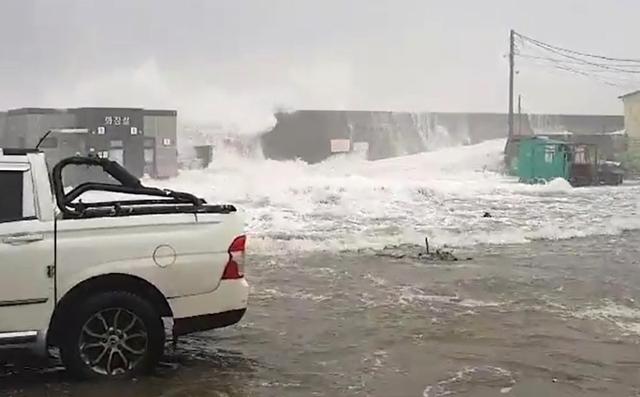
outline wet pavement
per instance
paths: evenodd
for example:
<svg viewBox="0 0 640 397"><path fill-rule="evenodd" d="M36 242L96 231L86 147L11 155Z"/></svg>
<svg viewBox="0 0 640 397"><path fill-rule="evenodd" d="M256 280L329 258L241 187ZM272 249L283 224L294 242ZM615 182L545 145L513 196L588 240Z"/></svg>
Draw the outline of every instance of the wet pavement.
<svg viewBox="0 0 640 397"><path fill-rule="evenodd" d="M177 351L171 351L156 375L127 382L110 383L74 382L53 360L43 367L31 369L18 364L0 365L0 397L71 397L338 396L541 396L640 396L640 233L628 233L621 236L539 242L524 245L479 247L456 254L461 261L429 261L420 256L420 247L400 247L379 252L371 251L305 254L275 257L253 256L249 276L253 289L249 312L239 325L182 339Z"/></svg>

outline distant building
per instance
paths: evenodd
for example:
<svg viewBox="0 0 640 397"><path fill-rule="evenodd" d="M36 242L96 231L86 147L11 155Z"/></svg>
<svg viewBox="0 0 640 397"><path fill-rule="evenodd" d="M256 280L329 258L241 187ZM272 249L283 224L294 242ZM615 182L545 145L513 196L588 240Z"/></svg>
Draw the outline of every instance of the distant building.
<svg viewBox="0 0 640 397"><path fill-rule="evenodd" d="M92 152L99 156L119 162L133 174L139 177L146 175L156 178L176 177L178 168L176 143L177 133L177 112L173 110L153 110L133 108L85 108L63 109L39 108L19 108L0 113L0 147L33 148L46 132L53 129L69 129L64 133L53 132L41 143L41 149L47 153L48 163L50 167L63 158L79 154L85 155Z"/></svg>
<svg viewBox="0 0 640 397"><path fill-rule="evenodd" d="M624 112L625 128L628 139L628 147L630 152L640 154L640 90L626 94L620 97L622 99L624 106Z"/></svg>

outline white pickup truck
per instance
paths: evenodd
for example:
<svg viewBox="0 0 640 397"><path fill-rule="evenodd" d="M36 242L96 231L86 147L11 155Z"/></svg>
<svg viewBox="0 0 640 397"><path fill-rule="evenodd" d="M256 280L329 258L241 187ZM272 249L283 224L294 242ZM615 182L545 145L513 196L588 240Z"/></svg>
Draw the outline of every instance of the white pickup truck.
<svg viewBox="0 0 640 397"><path fill-rule="evenodd" d="M152 370L163 354L166 338L230 325L239 321L246 311L249 288L244 276L245 241L243 219L231 205L210 205L190 194L147 187L115 162L95 157L72 157L57 164L49 174L43 154L34 150L0 149L0 349L29 349L45 355L51 346L59 348L62 361L70 372L84 378L125 378ZM111 183L85 182L70 190L64 186L62 169L89 166L108 176ZM126 194L127 200L83 202L83 195L100 195Z"/></svg>

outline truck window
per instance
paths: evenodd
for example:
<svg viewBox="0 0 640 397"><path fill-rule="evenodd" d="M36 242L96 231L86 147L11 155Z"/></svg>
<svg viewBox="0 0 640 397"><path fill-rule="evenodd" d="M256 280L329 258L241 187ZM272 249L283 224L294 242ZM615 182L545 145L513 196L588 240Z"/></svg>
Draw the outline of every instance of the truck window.
<svg viewBox="0 0 640 397"><path fill-rule="evenodd" d="M25 171L7 170L0 170L0 184L1 188L0 199L0 223L16 221L36 218L32 182L31 184L30 173Z"/></svg>
<svg viewBox="0 0 640 397"><path fill-rule="evenodd" d="M55 137L46 137L40 144L40 148L46 149L47 148L57 148L58 146L58 139Z"/></svg>

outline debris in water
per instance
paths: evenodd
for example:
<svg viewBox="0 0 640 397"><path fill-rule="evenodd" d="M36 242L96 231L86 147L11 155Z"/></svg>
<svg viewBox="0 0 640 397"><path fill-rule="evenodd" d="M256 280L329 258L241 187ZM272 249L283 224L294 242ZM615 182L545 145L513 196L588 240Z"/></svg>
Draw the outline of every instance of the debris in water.
<svg viewBox="0 0 640 397"><path fill-rule="evenodd" d="M390 246L385 246L383 250L376 253L377 256L388 257L395 259L409 258L424 261L440 261L455 262L460 260L458 257L454 255L452 251L447 249L446 245L442 248L438 248L434 251L431 252L428 237L425 237L425 250L417 249L417 246L409 244L405 244ZM466 257L465 260L472 260L472 257Z"/></svg>
<svg viewBox="0 0 640 397"><path fill-rule="evenodd" d="M488 212L484 212L483 217L484 218L490 218L493 216Z"/></svg>
<svg viewBox="0 0 640 397"><path fill-rule="evenodd" d="M442 249L436 249L434 253L419 253L418 256L420 258L430 260L453 261L458 261L458 258L450 251Z"/></svg>

